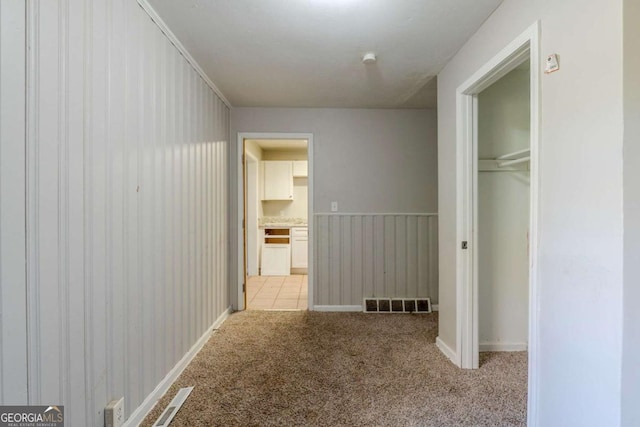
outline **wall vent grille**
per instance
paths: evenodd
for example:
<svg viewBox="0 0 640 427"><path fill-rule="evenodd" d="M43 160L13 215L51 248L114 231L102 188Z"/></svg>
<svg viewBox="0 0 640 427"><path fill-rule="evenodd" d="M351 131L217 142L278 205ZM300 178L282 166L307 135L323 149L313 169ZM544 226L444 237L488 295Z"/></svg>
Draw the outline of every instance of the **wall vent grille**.
<svg viewBox="0 0 640 427"><path fill-rule="evenodd" d="M430 298L364 298L363 310L367 313L432 313L432 308Z"/></svg>
<svg viewBox="0 0 640 427"><path fill-rule="evenodd" d="M188 387L186 388L181 388L169 404L169 405L163 412L158 419L153 425L153 427L165 427L169 426L169 425L176 414L180 409L190 394L194 387Z"/></svg>

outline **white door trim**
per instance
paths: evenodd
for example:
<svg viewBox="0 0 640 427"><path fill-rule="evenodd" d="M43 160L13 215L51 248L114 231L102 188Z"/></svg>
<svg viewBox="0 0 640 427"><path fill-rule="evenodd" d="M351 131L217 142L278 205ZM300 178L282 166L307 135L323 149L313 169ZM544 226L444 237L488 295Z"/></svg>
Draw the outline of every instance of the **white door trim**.
<svg viewBox="0 0 640 427"><path fill-rule="evenodd" d="M258 213L257 206L259 194L258 184L259 164L258 159L249 152L245 152L245 173L250 182L246 182L247 195L252 194L256 196L255 201L247 200L248 203L252 203L255 211L253 213L255 216L257 221ZM259 255L258 240L258 224L256 223L252 225L246 225L246 231L247 247L245 248L247 260L247 273L252 275L252 270L257 275L259 270L258 253ZM255 176L250 175L249 164L254 164L253 169ZM253 246L256 252L251 252L249 241L254 239ZM251 217L251 210L249 206L247 206L247 217ZM253 187L253 193L248 189ZM255 267L254 271L251 267Z"/></svg>
<svg viewBox="0 0 640 427"><path fill-rule="evenodd" d="M531 26L484 65L457 89L457 203L457 243L456 267L457 273L456 294L457 364L462 368L478 369L478 307L477 252L474 245L477 240L477 178L477 119L477 94L498 80L528 58L530 62L530 83L531 123L530 146L531 150L530 225L529 302L529 369L528 392L528 425L537 426L538 360L538 296L537 275L539 239L538 226L540 205L539 200L540 176L539 169L540 147L539 135L540 121L540 21ZM469 250L462 250L461 241L467 241Z"/></svg>
<svg viewBox="0 0 640 427"><path fill-rule="evenodd" d="M242 285L244 281L244 247L242 223L244 216L244 182L242 161L244 144L244 139L306 139L308 142L307 146L308 158L308 274L308 309L313 311L313 289L314 257L313 253L314 231L313 216L314 218L313 199L314 166L313 157L313 133L285 133L263 132L238 132L237 137L237 162L236 166L237 178L237 191L238 223L237 244L238 264L237 262L238 279L236 284L238 300L238 310L245 310Z"/></svg>

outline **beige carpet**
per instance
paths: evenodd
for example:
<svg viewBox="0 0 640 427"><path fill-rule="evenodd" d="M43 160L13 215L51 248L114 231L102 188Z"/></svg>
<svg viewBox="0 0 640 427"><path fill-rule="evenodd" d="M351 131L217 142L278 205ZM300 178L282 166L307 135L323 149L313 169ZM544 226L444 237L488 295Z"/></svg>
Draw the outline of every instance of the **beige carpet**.
<svg viewBox="0 0 640 427"><path fill-rule="evenodd" d="M143 425L151 426L179 388L194 385L195 389L173 421L171 426L526 426L526 384L527 366L526 353L482 353L480 370L460 370L448 361L435 346L437 315L247 311L233 314L213 336L147 418Z"/></svg>

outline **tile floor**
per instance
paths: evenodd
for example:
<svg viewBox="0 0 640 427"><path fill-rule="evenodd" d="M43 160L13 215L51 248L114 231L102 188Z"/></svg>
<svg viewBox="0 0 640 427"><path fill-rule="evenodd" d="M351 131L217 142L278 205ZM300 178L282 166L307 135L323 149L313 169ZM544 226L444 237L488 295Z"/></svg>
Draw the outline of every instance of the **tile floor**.
<svg viewBox="0 0 640 427"><path fill-rule="evenodd" d="M269 309L280 310L295 309L306 310L308 298L308 275L292 275L290 276L250 276L247 282L247 309L262 310Z"/></svg>

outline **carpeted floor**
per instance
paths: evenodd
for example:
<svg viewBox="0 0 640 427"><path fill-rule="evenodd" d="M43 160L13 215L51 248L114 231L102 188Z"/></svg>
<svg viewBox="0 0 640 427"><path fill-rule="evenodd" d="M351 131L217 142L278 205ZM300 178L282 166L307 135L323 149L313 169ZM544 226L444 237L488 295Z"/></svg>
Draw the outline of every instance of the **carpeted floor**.
<svg viewBox="0 0 640 427"><path fill-rule="evenodd" d="M171 425L177 426L526 426L527 353L482 353L481 368L475 371L458 369L436 348L437 314L425 315L246 311L232 315L214 335L146 419L143 425L152 425L180 387L196 386Z"/></svg>

